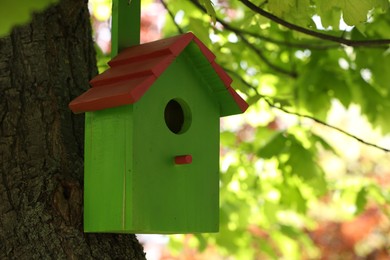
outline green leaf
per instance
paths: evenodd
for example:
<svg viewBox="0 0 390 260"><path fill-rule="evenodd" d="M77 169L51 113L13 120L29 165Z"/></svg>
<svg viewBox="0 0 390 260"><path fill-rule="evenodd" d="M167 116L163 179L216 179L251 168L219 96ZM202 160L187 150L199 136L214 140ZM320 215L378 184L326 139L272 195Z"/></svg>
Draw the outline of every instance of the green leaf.
<svg viewBox="0 0 390 260"><path fill-rule="evenodd" d="M338 29L340 20L341 12L345 23L351 26L356 25L360 25L367 21L368 15L370 10L377 8L383 11L387 10L389 7L389 1L385 0L317 0L317 4L318 14L320 15L322 23L325 28L331 25L334 29Z"/></svg>
<svg viewBox="0 0 390 260"><path fill-rule="evenodd" d="M321 145L321 147L328 151L330 151L337 155L338 154L336 150L324 139L320 136L315 134L312 134L310 138L313 143Z"/></svg>
<svg viewBox="0 0 390 260"><path fill-rule="evenodd" d="M263 209L264 215L266 219L270 224L275 223L278 221L277 218L277 213L279 210L280 209L278 205L275 203L267 201L265 201L265 202L263 205Z"/></svg>
<svg viewBox="0 0 390 260"><path fill-rule="evenodd" d="M209 45L210 45L209 31L205 28L207 28L207 24L204 20L197 18L190 17L190 22L188 28L188 29L194 33L204 44Z"/></svg>
<svg viewBox="0 0 390 260"><path fill-rule="evenodd" d="M237 142L237 138L235 134L233 132L227 131L225 131L220 134L221 145L224 146L230 147L234 147Z"/></svg>
<svg viewBox="0 0 390 260"><path fill-rule="evenodd" d="M34 12L38 12L43 10L52 4L58 2L58 0L39 0L29 1L31 0L5 1L1 1L0 16L0 38L10 33L11 30L14 26L29 22Z"/></svg>
<svg viewBox="0 0 390 260"><path fill-rule="evenodd" d="M269 0L268 3L268 10L277 16L282 17L287 13L288 13L295 7L296 1L294 0Z"/></svg>
<svg viewBox="0 0 390 260"><path fill-rule="evenodd" d="M285 235L293 239L297 239L297 237L301 234L299 234L300 232L295 228L290 226L284 225L280 225L280 231Z"/></svg>
<svg viewBox="0 0 390 260"><path fill-rule="evenodd" d="M299 143L295 142L291 147L290 152L290 156L288 162L288 163L292 168L292 173L297 175L304 179L305 180L309 180L316 177L317 173L317 167L313 159L313 155L310 151L306 149L301 145Z"/></svg>
<svg viewBox="0 0 390 260"><path fill-rule="evenodd" d="M96 43L95 45L96 57L97 61L97 65L99 73L101 73L108 69L109 67L108 63L110 60L110 55L108 54L104 54L101 49Z"/></svg>
<svg viewBox="0 0 390 260"><path fill-rule="evenodd" d="M286 142L287 140L284 132L280 132L275 136L273 137L264 145L257 151L257 155L262 158L268 159L278 155L282 153L285 150L286 146Z"/></svg>
<svg viewBox="0 0 390 260"><path fill-rule="evenodd" d="M201 234L194 234L194 235L198 240L199 244L198 249L200 252L204 251L206 249L208 245L207 240L205 237L205 235Z"/></svg>
<svg viewBox="0 0 390 260"><path fill-rule="evenodd" d="M366 28L365 33L367 36L367 38L379 38L386 39L390 38L390 16L387 11L387 13L381 14L376 16L375 18L375 22L371 23L367 23L365 24Z"/></svg>
<svg viewBox="0 0 390 260"><path fill-rule="evenodd" d="M362 113L367 116L368 120L375 126L381 127L383 133L387 133L390 132L389 107L390 109L390 91L388 87L388 82L390 82L390 54L385 51L377 49L379 50L356 50L356 62L358 74L354 77L354 82L355 86L360 86L353 89L353 94L357 102L362 108ZM364 80L359 74L364 71L370 74L368 79Z"/></svg>
<svg viewBox="0 0 390 260"><path fill-rule="evenodd" d="M213 24L217 23L216 22L216 13L215 11L211 0L199 0L200 4L205 8L207 12L210 16Z"/></svg>
<svg viewBox="0 0 390 260"><path fill-rule="evenodd" d="M275 251L274 246L270 245L270 242L264 239L260 239L258 243L258 245L260 248L261 252L265 253L266 254L273 259L278 259L278 257Z"/></svg>
<svg viewBox="0 0 390 260"><path fill-rule="evenodd" d="M343 11L343 19L345 23L352 26L353 25L359 24L365 22L367 19L368 11L374 8L373 1L369 0L343 0L339 2Z"/></svg>
<svg viewBox="0 0 390 260"><path fill-rule="evenodd" d="M330 26L335 29L338 29L340 21L341 15L341 10L338 5L338 0L317 0L317 7L318 15L319 15L321 19L322 25L324 28L328 28Z"/></svg>
<svg viewBox="0 0 390 260"><path fill-rule="evenodd" d="M286 208L290 210L293 209L302 214L305 214L307 210L307 206L306 199L303 197L301 192L298 187L287 185L282 185L280 189L282 193L281 202L282 205Z"/></svg>
<svg viewBox="0 0 390 260"><path fill-rule="evenodd" d="M386 10L390 3L386 0L343 0L338 2L343 13L343 20L349 25L357 25L367 21L369 11L377 7L378 7L382 10Z"/></svg>
<svg viewBox="0 0 390 260"><path fill-rule="evenodd" d="M270 12L277 16L285 19L289 21L293 21L294 23L299 25L308 26L311 20L311 7L310 0L302 0L298 1L294 0L268 0L268 8Z"/></svg>
<svg viewBox="0 0 390 260"><path fill-rule="evenodd" d="M360 214L364 210L367 203L367 191L365 187L362 187L358 193L357 192L356 198L356 202L355 202L357 209L356 214Z"/></svg>

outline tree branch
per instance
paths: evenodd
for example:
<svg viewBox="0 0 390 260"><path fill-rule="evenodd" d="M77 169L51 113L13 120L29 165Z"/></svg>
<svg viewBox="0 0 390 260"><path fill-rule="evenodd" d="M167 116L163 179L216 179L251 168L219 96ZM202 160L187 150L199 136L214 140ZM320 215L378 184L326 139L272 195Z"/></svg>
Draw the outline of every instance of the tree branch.
<svg viewBox="0 0 390 260"><path fill-rule="evenodd" d="M305 49L311 49L324 50L329 49L340 48L340 44L336 44L326 45L322 43L315 43L317 44L309 43L296 43L274 39L260 34L240 29L237 28L226 22L218 17L216 17L216 20L226 29L233 32L238 35L247 35L269 42L279 45L281 45L294 48ZM203 9L202 11L204 11L203 7L193 0L191 0L192 3L198 6L198 8Z"/></svg>
<svg viewBox="0 0 390 260"><path fill-rule="evenodd" d="M338 37L310 30L296 25L288 22L262 9L254 4L248 0L240 0L242 3L253 11L275 22L288 28L317 38L342 44L353 47L362 46L375 46L390 45L390 39L378 39L372 40L356 41L347 39L342 37Z"/></svg>
<svg viewBox="0 0 390 260"><path fill-rule="evenodd" d="M277 105L272 101L271 100L272 98L259 94L256 90L257 95L259 95L261 99L263 99L269 106L279 110L287 114L290 114L298 117L305 118L309 119L317 123L337 131L365 145L370 146L383 151L386 152L390 152L390 149L382 147L372 143L368 142L363 139L344 130L338 127L329 124L312 116L308 115L304 115L296 112L290 111L282 106L278 105ZM251 89L255 89L255 87L240 77L239 77L241 82L249 88ZM237 73L236 76L238 76Z"/></svg>
<svg viewBox="0 0 390 260"><path fill-rule="evenodd" d="M265 36L247 31L239 29L234 28L230 26L229 26L228 30L235 32L236 34L240 33L248 35L268 42L273 43L280 46L280 45L288 47L300 49L321 50L326 50L331 49L340 48L340 44L334 44L328 45L320 44L306 43L302 43L283 41L275 39Z"/></svg>
<svg viewBox="0 0 390 260"><path fill-rule="evenodd" d="M160 0L161 3L164 7L168 13L173 22L180 34L183 34L184 33L182 29L175 21L175 17L171 10L168 7L164 0Z"/></svg>
<svg viewBox="0 0 390 260"><path fill-rule="evenodd" d="M218 21L223 27L229 31L233 32L238 35L246 35L250 36L272 43L293 48L303 49L320 50L325 50L329 49L340 48L340 44L324 44L321 42L315 43L303 42L295 42L283 41L252 32L237 28L231 25L220 18L216 16L216 21ZM173 22L174 20L174 14L170 10L164 0L159 0L167 11ZM197 1L191 0L191 1L197 8L202 10L203 13L205 10ZM178 24L174 22L175 25L180 33L184 33L182 29Z"/></svg>
<svg viewBox="0 0 390 260"><path fill-rule="evenodd" d="M281 106L276 105L271 101L264 97L263 98L267 103L269 105L272 107L282 111L285 113L293 115L304 118L310 119L317 123L318 123L332 129L337 131L351 138L352 138L361 143L381 150L386 152L390 152L390 149L385 148L372 143L366 141L338 127L329 124L312 116L300 114L300 113L290 111L286 109Z"/></svg>
<svg viewBox="0 0 390 260"><path fill-rule="evenodd" d="M272 63L268 60L260 49L255 47L254 45L249 42L248 41L244 36L240 35L238 35L242 40L252 51L256 53L259 58L267 65L272 69L279 73L284 74L293 78L297 78L298 76L297 72L293 71L289 71Z"/></svg>
<svg viewBox="0 0 390 260"><path fill-rule="evenodd" d="M234 75L236 77L247 87L251 89L255 92L257 96L261 96L257 89L257 88L252 85L248 83L243 79L241 75L240 75L235 71L229 69L225 67L222 67L224 70L225 71L232 75Z"/></svg>
<svg viewBox="0 0 390 260"><path fill-rule="evenodd" d="M308 115L304 115L296 112L291 111L281 106L275 104L272 100L272 98L262 95L258 92L257 88L252 85L243 79L238 73L231 70L227 68L223 68L226 72L233 74L246 86L250 89L255 91L256 95L257 95L266 102L269 106L279 110L285 113L297 116L302 118L306 118L311 120L317 123L337 131L361 143L381 150L385 152L390 152L390 149L388 149L366 141L338 127L329 124L314 117ZM254 37L261 38L261 36L257 35L250 35L253 33L242 31L231 26L217 17L217 21L221 23L226 29L231 31L237 34L237 36L241 38L245 44L249 47L269 66L275 70L275 69L281 73L287 74L290 76L294 77L296 76L295 72L291 72L287 71L282 68L276 67L266 59L262 52L251 44L248 41L243 34L247 34ZM179 25L175 22L174 18L174 14L169 10L167 5L164 0L160 0L163 5L180 33L184 32ZM204 12L203 7L198 4L195 0L190 0L194 5ZM345 39L350 42L354 42L356 44L356 41L352 41ZM346 43L336 41L339 43L345 44ZM243 2L247 0L239 0ZM358 44L356 46L364 46ZM371 41L365 41L368 42L373 42ZM334 38L341 39L336 37Z"/></svg>
<svg viewBox="0 0 390 260"><path fill-rule="evenodd" d="M224 22L224 21L217 17L216 16L216 20L222 24L225 28L235 33L240 38L241 38L248 48L255 52L260 59L261 60L272 69L277 72L286 75L290 77L295 78L297 77L297 73L294 71L290 71L276 65L269 61L262 51L258 48L257 48L252 44L248 42L248 41L241 32L237 29L233 29L229 24ZM206 11L203 6L202 6L195 0L190 0L197 8L206 13Z"/></svg>

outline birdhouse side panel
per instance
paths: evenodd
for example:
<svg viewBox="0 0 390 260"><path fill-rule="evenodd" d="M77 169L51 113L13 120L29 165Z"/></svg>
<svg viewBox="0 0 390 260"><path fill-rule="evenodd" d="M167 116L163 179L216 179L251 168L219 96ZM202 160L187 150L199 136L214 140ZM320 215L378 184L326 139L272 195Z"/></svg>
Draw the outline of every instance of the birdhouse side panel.
<svg viewBox="0 0 390 260"><path fill-rule="evenodd" d="M127 221L132 221L125 214L128 203L127 198L131 196L130 178L129 173L132 167L132 151L131 147L132 127L132 105L124 106L86 113L85 142L84 201L84 228L85 232L123 232Z"/></svg>
<svg viewBox="0 0 390 260"><path fill-rule="evenodd" d="M134 106L134 158L133 187L133 222L129 229L135 229L141 233L177 233L218 232L219 210L219 106L211 91L198 76L194 68L185 55L180 55L160 77L144 96ZM175 163L177 157L184 158L179 165Z"/></svg>

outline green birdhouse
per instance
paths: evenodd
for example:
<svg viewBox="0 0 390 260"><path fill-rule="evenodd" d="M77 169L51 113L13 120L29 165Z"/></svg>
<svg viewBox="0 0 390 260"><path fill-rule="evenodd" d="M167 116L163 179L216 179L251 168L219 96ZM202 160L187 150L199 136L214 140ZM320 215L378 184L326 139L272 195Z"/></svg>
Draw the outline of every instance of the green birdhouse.
<svg viewBox="0 0 390 260"><path fill-rule="evenodd" d="M85 112L85 168L84 191L84 232L141 233L180 233L217 232L219 227L219 129L220 117L242 113L247 109L248 105L230 86L232 80L220 66L215 63L215 56L202 42L191 33L181 35L125 49L109 62L110 68L90 81L92 87L70 103L71 110L76 113Z"/></svg>

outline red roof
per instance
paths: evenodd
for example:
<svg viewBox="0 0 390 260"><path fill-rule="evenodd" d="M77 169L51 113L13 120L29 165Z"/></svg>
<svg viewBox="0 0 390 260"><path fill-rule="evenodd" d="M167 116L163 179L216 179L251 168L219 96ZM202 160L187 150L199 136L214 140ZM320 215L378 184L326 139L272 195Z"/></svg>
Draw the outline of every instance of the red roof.
<svg viewBox="0 0 390 260"><path fill-rule="evenodd" d="M137 102L155 81L169 66L179 54L183 52L188 45L193 41L197 47L197 50L191 49L189 51L200 52L206 59L215 73L222 83L223 87L226 91L219 91L215 88L216 96L220 103L221 112L221 116L242 113L248 108L248 104L235 92L230 85L232 80L229 76L215 61L215 55L192 33L185 34L140 45L131 47L126 49L108 63L110 67L108 70L92 79L89 84L93 87L72 101L69 105L70 109L76 113L99 110Z"/></svg>

